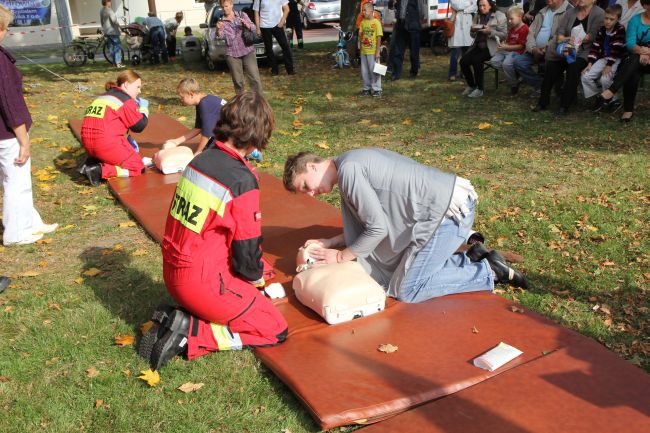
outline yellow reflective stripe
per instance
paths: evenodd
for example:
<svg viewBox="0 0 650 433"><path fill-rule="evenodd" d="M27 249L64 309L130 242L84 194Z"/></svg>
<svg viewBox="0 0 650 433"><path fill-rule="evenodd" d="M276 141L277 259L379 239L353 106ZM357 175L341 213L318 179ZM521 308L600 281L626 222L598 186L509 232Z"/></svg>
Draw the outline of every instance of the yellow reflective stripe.
<svg viewBox="0 0 650 433"><path fill-rule="evenodd" d="M115 166L116 172L117 172L116 177L129 177L130 175L128 170L118 166Z"/></svg>
<svg viewBox="0 0 650 433"><path fill-rule="evenodd" d="M149 117L149 109L145 107L139 107L138 111L148 117Z"/></svg>
<svg viewBox="0 0 650 433"><path fill-rule="evenodd" d="M228 330L227 326L214 323L210 324L216 343L217 341L218 349L219 351L236 350L241 350L243 346L240 335L239 333L232 333Z"/></svg>
<svg viewBox="0 0 650 433"><path fill-rule="evenodd" d="M105 114L106 107L109 107L115 111L117 111L123 104L118 98L108 95L102 95L94 100L89 107L85 110L85 116L88 117L103 118Z"/></svg>
<svg viewBox="0 0 650 433"><path fill-rule="evenodd" d="M170 215L188 229L198 233L202 230L210 210L212 210L221 217L224 216L226 204L231 200L229 192L225 197L218 197L190 180L184 175L178 182L170 211ZM209 181L212 185L212 193L218 184ZM190 166L185 173L192 171ZM225 188L219 187L224 190Z"/></svg>

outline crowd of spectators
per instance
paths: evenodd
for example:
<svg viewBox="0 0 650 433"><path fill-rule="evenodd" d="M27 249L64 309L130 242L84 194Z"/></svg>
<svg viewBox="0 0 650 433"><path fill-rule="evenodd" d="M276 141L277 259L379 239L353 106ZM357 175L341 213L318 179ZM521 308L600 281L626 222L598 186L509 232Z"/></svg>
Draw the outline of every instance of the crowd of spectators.
<svg viewBox="0 0 650 433"><path fill-rule="evenodd" d="M475 99L484 95L483 75L487 67L492 67L503 73L512 95L517 94L521 85L528 84L534 89L533 95L538 99L532 111L538 112L549 108L553 91L558 95L559 103L555 113L565 115L575 105L580 87L584 98L593 100L593 111L617 111L622 106L621 122L630 122L633 117L635 101L642 75L650 72L650 0L531 0L526 6L526 11L518 6L512 6L504 10L496 0L450 0L455 24L454 34L449 40L451 54L448 77L451 81L461 78L468 83L462 94ZM462 75L458 75L457 63L459 56ZM619 93L622 89L622 103Z"/></svg>

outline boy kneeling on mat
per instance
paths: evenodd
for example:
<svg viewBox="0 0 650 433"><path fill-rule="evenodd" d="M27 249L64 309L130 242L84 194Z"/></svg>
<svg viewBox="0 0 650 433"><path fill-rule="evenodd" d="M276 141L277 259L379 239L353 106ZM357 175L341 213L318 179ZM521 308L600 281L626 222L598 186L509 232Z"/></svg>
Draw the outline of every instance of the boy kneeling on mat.
<svg viewBox="0 0 650 433"><path fill-rule="evenodd" d="M196 107L196 118L194 128L190 130L178 138L170 139L163 145L163 149L178 146L200 134L200 140L195 155L197 155L203 151L208 143L214 136L214 129L221 116L221 110L227 101L221 98L201 91L200 85L196 79L192 78L184 78L179 83L177 87L177 93L183 104Z"/></svg>

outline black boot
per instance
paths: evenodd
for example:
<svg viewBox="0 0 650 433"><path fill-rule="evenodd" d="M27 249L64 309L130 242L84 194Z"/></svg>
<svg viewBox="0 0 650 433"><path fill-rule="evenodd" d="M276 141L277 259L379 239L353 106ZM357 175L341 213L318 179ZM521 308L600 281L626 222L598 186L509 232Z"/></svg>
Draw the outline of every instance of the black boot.
<svg viewBox="0 0 650 433"><path fill-rule="evenodd" d="M138 352L145 360L150 360L152 351L154 346L158 341L166 333L167 329L166 325L170 316L174 312L174 307L164 304L159 306L153 314L151 318L152 325L146 333L145 332L139 344Z"/></svg>
<svg viewBox="0 0 650 433"><path fill-rule="evenodd" d="M484 243L485 239L483 235L479 232L473 232L469 237L466 243L471 245L480 242Z"/></svg>
<svg viewBox="0 0 650 433"><path fill-rule="evenodd" d="M92 186L97 186L101 183L102 177L101 178L102 168L100 164L96 164L88 165L87 164L83 166L83 173L87 177L89 181Z"/></svg>
<svg viewBox="0 0 650 433"><path fill-rule="evenodd" d="M506 283L516 287L520 287L526 289L528 288L528 283L525 277L518 271L509 266L504 258L496 251L494 250L489 252L486 257L491 268L494 272L498 283Z"/></svg>
<svg viewBox="0 0 650 433"><path fill-rule="evenodd" d="M474 242L471 246L465 253L472 262L477 262L487 257L489 252L482 242Z"/></svg>
<svg viewBox="0 0 650 433"><path fill-rule="evenodd" d="M190 315L182 310L176 309L171 314L166 324L167 332L154 345L150 360L150 365L153 370L157 370L161 368L174 357L181 354L186 351L189 331L190 319Z"/></svg>
<svg viewBox="0 0 650 433"><path fill-rule="evenodd" d="M12 280L8 277L4 276L0 276L0 293L1 293L10 285L11 281Z"/></svg>

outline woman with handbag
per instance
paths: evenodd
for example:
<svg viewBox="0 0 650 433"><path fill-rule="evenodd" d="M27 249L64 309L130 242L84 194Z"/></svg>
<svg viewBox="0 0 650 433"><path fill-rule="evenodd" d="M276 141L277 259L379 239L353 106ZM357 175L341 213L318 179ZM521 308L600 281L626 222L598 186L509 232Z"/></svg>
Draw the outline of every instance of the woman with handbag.
<svg viewBox="0 0 650 433"><path fill-rule="evenodd" d="M472 0L450 0L447 15L447 19L451 24L450 34L448 41L448 45L451 49L450 62L448 73L448 80L454 81L458 78L462 78L462 75L458 77L458 60L467 50L473 44L473 38L470 33L473 15L477 10L477 3Z"/></svg>
<svg viewBox="0 0 650 433"><path fill-rule="evenodd" d="M262 86L258 68L254 45L255 31L257 29L245 12L234 12L233 0L220 0L220 4L224 12L224 16L217 24L216 30L217 38L224 39L227 45L226 56L226 61L230 70L235 90L237 94L244 92L244 75L248 79L251 89L261 94L262 92Z"/></svg>

